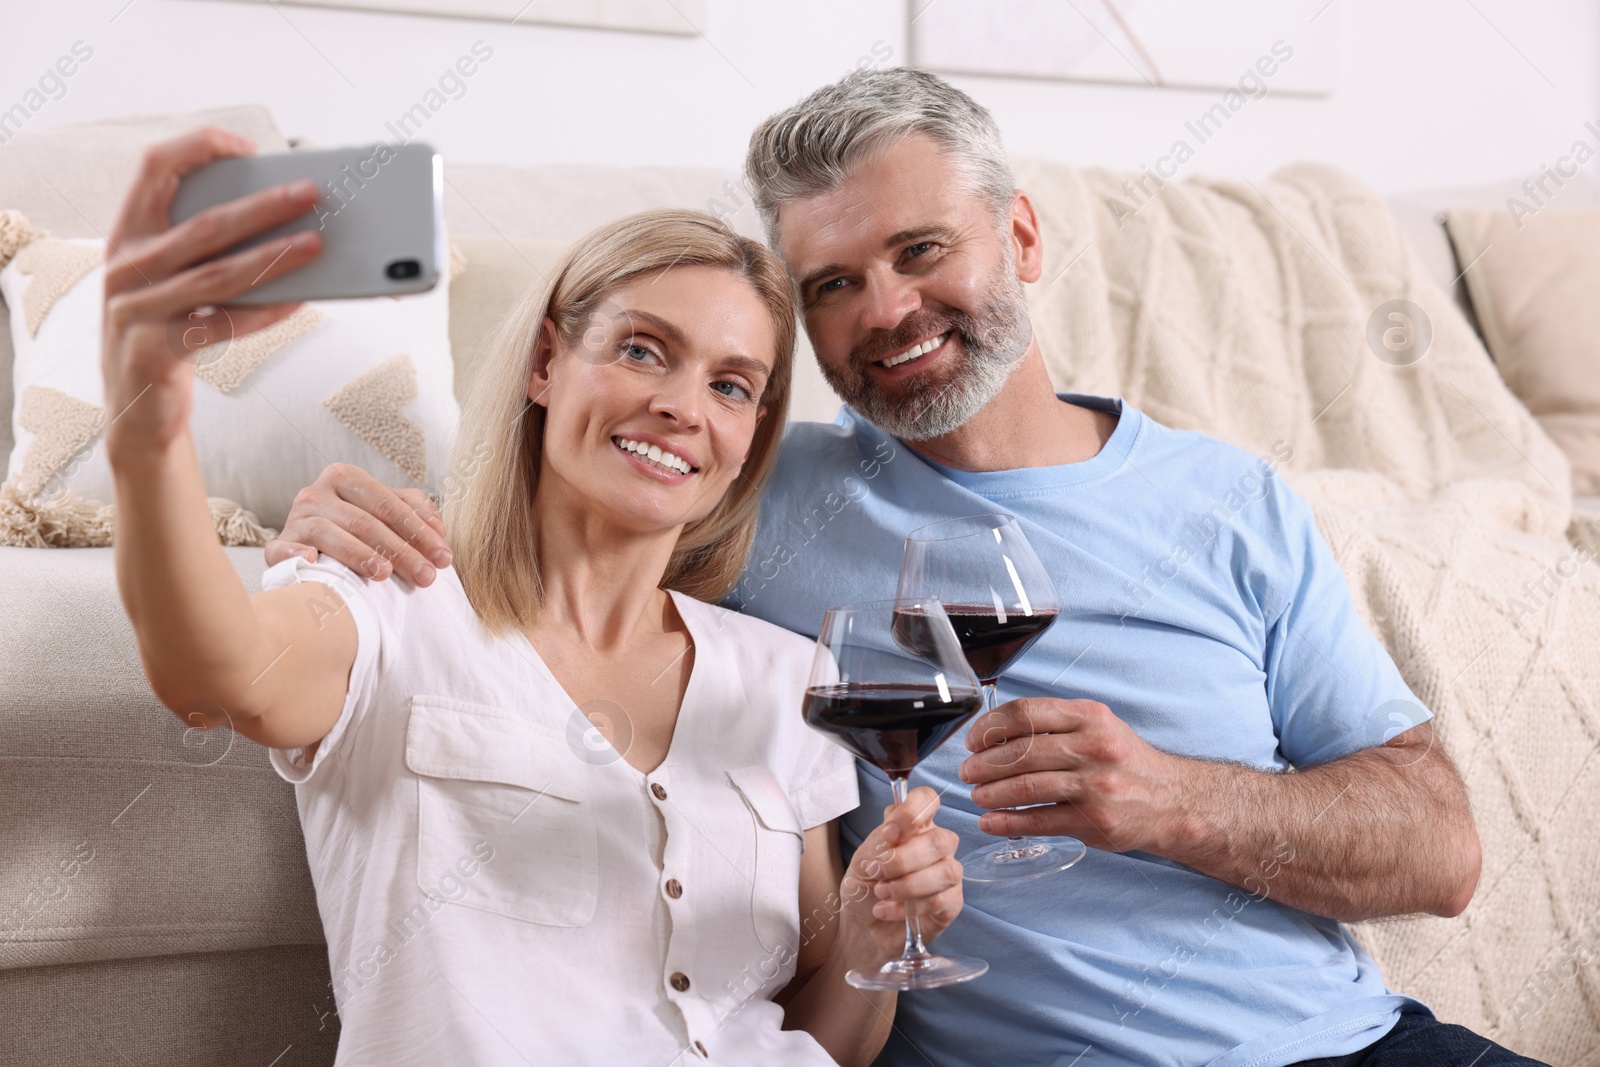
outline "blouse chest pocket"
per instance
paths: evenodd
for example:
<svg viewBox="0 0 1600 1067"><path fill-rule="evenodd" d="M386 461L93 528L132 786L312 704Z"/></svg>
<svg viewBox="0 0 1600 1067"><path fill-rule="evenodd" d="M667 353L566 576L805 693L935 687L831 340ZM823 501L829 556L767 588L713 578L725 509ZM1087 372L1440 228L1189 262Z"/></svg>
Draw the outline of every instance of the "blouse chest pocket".
<svg viewBox="0 0 1600 1067"><path fill-rule="evenodd" d="M404 752L407 767L418 776L418 884L426 896L537 924L568 927L585 925L594 917L598 894L597 833L589 803L587 765L571 756L563 736L499 708L440 697L413 696Z"/></svg>
<svg viewBox="0 0 1600 1067"><path fill-rule="evenodd" d="M795 948L799 930L799 876L804 839L802 827L783 787L769 768L760 765L729 770L728 776L746 803L754 823L755 861L752 877L752 914L757 938L767 952L778 952L782 947Z"/></svg>

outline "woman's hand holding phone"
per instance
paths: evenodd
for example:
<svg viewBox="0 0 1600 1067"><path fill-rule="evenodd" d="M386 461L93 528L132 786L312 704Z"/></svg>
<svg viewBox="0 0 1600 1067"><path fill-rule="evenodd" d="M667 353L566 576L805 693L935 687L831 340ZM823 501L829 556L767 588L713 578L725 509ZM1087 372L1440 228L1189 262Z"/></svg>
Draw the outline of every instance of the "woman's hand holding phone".
<svg viewBox="0 0 1600 1067"><path fill-rule="evenodd" d="M306 604L314 598L341 600L321 583L304 583L251 596L219 543L189 426L195 364L211 346L275 323L293 312L299 304L232 306L231 301L254 285L306 265L320 254L322 235L307 232L221 256L239 241L301 215L315 203L316 190L275 187L215 206L174 227L168 210L182 175L217 159L253 152L250 142L218 128L204 128L149 148L108 239L102 342L107 454L115 492L115 559L118 587L135 633L147 679L158 698L193 728L226 724L257 742L285 748L308 744L323 736L338 714L357 638L347 612L333 611L334 623L319 633ZM264 669L291 643L304 649L269 676Z"/></svg>
<svg viewBox="0 0 1600 1067"><path fill-rule="evenodd" d="M317 188L308 181L277 186L213 207L173 227L168 212L182 176L218 159L254 153L251 141L216 127L206 127L149 147L108 238L102 333L102 366L107 416L106 449L111 465L146 448L169 445L187 426L192 404L194 366L206 360L206 351L292 315L300 303L231 306L229 302L258 284L311 263L322 250L322 237L312 230L213 259L239 242L308 212L317 200Z"/></svg>

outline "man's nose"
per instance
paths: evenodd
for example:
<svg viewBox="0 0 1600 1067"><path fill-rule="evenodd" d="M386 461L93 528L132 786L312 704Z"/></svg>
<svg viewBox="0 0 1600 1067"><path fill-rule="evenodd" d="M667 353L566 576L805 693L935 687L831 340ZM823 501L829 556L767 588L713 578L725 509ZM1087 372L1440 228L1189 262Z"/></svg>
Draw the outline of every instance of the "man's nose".
<svg viewBox="0 0 1600 1067"><path fill-rule="evenodd" d="M861 326L865 329L894 330L912 313L921 307L920 293L914 280L893 273L885 274L875 272L868 275L864 289L864 306L862 310Z"/></svg>

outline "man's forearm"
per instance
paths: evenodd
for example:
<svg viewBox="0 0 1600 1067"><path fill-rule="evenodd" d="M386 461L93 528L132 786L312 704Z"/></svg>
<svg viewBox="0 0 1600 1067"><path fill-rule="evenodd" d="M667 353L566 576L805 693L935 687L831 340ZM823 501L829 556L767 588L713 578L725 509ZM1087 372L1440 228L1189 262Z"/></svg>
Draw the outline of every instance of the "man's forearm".
<svg viewBox="0 0 1600 1067"><path fill-rule="evenodd" d="M1301 771L1274 774L1240 766L1184 760L1179 808L1158 852L1260 898L1268 897L1310 912L1346 921L1417 912L1453 916L1464 910L1475 887L1480 864L1479 844L1461 780L1434 740L1431 723L1416 727L1385 745Z"/></svg>

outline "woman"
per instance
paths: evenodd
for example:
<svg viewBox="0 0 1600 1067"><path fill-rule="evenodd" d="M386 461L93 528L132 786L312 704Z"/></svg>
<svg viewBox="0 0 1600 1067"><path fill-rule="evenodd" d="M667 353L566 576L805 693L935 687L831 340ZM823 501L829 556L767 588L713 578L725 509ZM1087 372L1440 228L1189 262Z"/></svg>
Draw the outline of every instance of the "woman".
<svg viewBox="0 0 1600 1067"><path fill-rule="evenodd" d="M813 652L802 638L702 602L722 596L740 573L785 414L796 323L788 279L771 253L697 212L652 212L597 229L508 317L475 382L452 469L473 472L447 506L454 561L430 587L367 581L332 560L289 559L269 569L262 594L248 595L215 539L188 427L193 368L167 349L172 324L312 260L321 247L315 232L202 261L310 209L316 190L268 189L171 228L167 208L181 174L250 145L210 128L151 149L114 228L107 271L103 362L110 422L105 442L117 485L117 578L153 691L191 724L224 724L271 749L272 766L295 785L334 976L342 1063L869 1063L887 1036L894 997L847 988L843 973L896 955L906 905L921 909L925 932L940 933L961 907L954 835L931 825L937 802L929 789L890 812L844 872L833 821L858 803L851 759L803 724L797 709ZM236 333L261 329L295 307L229 308Z"/></svg>

